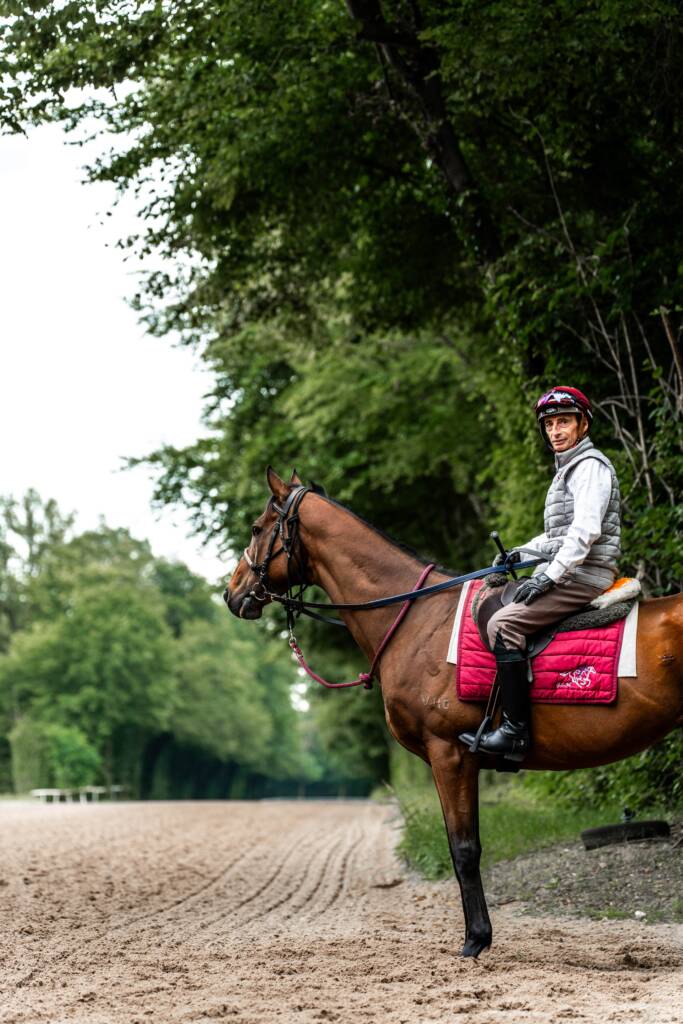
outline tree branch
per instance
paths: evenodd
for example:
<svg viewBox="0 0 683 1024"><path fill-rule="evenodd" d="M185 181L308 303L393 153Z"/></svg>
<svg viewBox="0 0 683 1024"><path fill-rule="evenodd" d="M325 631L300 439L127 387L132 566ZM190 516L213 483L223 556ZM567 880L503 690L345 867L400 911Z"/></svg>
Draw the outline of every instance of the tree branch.
<svg viewBox="0 0 683 1024"><path fill-rule="evenodd" d="M665 332L671 348L675 365L678 375L679 380L678 397L679 410L683 413L683 358L677 340L674 336L669 316L669 311L662 305L659 310Z"/></svg>
<svg viewBox="0 0 683 1024"><path fill-rule="evenodd" d="M434 48L423 43L418 34L421 23L421 13L416 0L411 4L417 32L402 24L399 29L387 22L382 10L380 0L346 0L347 9L354 20L361 23L357 38L374 42L381 50L384 57L417 103L422 123L416 122L404 107L403 113L445 177L449 189L457 198L467 195L469 210L468 227L473 237L478 254L484 261L491 261L501 255L497 232L480 196L463 155L453 126L449 118L443 93L438 54Z"/></svg>

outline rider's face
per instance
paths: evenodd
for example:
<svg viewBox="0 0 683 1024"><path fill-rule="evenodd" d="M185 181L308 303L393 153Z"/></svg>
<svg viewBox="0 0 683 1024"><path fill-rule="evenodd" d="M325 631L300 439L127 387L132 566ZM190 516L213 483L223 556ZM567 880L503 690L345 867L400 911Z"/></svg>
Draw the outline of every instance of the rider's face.
<svg viewBox="0 0 683 1024"><path fill-rule="evenodd" d="M544 418L544 424L548 439L555 452L561 452L571 449L585 433L585 417L579 417L575 414L560 414Z"/></svg>

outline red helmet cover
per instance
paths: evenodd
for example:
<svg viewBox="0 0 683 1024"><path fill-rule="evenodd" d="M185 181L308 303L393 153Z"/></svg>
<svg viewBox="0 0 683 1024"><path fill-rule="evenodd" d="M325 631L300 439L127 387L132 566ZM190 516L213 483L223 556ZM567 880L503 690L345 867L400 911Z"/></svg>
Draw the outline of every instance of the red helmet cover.
<svg viewBox="0 0 683 1024"><path fill-rule="evenodd" d="M575 412L581 414L585 414L590 424L593 417L592 406L586 395L578 389L566 386L558 386L545 393L538 400L535 407L537 419L541 420L547 416L560 414L564 412Z"/></svg>

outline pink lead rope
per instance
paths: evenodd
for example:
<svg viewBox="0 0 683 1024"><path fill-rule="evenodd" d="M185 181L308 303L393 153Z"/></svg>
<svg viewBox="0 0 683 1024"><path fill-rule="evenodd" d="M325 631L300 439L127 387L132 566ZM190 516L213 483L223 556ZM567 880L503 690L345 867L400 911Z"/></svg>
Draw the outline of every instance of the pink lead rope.
<svg viewBox="0 0 683 1024"><path fill-rule="evenodd" d="M403 603L396 618L384 636L374 655L369 672L362 672L357 679L347 682L335 683L329 682L313 671L307 663L294 635L290 635L289 645L302 669L314 680L327 688L347 688L362 685L367 689L371 689L378 664L383 653L395 633L398 629L415 599L411 598ZM422 571L414 589L419 590L435 567L435 563L430 563Z"/></svg>

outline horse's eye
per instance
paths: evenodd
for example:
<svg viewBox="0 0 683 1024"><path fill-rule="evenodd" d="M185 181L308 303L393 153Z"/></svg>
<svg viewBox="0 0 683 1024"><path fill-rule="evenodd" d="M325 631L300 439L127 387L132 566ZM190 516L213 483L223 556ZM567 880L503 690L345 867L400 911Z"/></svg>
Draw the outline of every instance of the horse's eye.
<svg viewBox="0 0 683 1024"><path fill-rule="evenodd" d="M258 536L262 531L262 527L257 525L253 525L252 528L252 536Z"/></svg>

